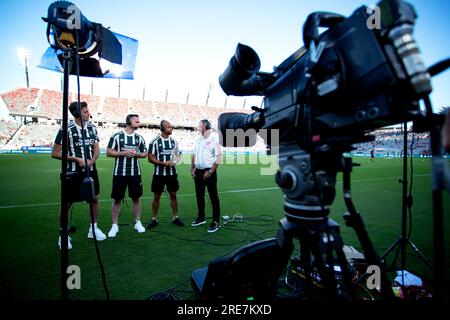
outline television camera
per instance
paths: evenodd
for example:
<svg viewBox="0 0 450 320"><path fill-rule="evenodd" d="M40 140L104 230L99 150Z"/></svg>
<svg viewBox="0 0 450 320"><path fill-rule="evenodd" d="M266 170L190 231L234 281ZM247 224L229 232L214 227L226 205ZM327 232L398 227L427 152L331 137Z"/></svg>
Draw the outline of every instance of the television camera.
<svg viewBox="0 0 450 320"><path fill-rule="evenodd" d="M336 174L343 171L344 198L348 211L344 215L347 224L355 229L369 265L379 265L381 272L381 291L386 298L394 297L383 266L369 238L361 217L352 203L350 188L350 173L355 164L342 154L352 150L352 144L374 140L368 133L374 129L426 117L420 110L419 101L427 96L432 90L430 73L424 63L413 35L416 13L413 6L401 0L383 0L378 3L380 24L376 26L370 24L371 12L366 6L359 7L350 17L328 12L316 12L309 15L303 27L304 45L275 68L273 72L260 72L260 59L251 47L239 43L228 67L218 80L226 95L242 96L253 95L263 96L264 108L252 107L254 114L222 113L218 122L221 144L226 147L250 146L256 140L257 130L279 130L279 141L266 141L272 152L278 153L279 165L275 180L284 193L284 214L271 253L270 266L264 265L265 275L250 276L238 285L222 284L223 290L209 295L208 283L199 284L193 277L193 284L199 298L210 299L241 297L230 289L245 286L253 297L274 297L276 276L288 262L294 249L293 240L299 239L301 268L310 279L317 271L323 282L323 297L328 298L355 298L349 266L344 253L338 224L328 217L335 196ZM245 264L236 261L221 273L250 274L255 267L247 258ZM206 276L217 290L220 286L220 268L211 261L210 268L216 277ZM336 281L336 260L342 275L341 286ZM244 134L251 139L241 139L236 135ZM236 252L233 257L245 256ZM319 34L319 27L327 29Z"/></svg>

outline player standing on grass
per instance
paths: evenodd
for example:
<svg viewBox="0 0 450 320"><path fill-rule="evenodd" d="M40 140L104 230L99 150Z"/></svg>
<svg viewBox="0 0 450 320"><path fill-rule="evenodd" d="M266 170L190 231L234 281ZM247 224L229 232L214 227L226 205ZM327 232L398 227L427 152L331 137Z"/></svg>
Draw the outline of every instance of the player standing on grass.
<svg viewBox="0 0 450 320"><path fill-rule="evenodd" d="M172 213L172 223L178 226L185 226L178 216L178 204L176 194L179 188L178 176L176 168L176 164L180 161L178 141L171 137L173 128L170 122L162 120L160 124L160 131L162 132L149 143L148 161L154 164L154 171L151 189L154 194L152 205L153 218L147 227L149 229L155 227L158 223L158 213L160 205L160 199L163 191L166 187L169 194Z"/></svg>
<svg viewBox="0 0 450 320"><path fill-rule="evenodd" d="M113 199L111 212L112 218L112 227L108 234L109 237L115 237L119 231L118 222L121 207L121 203L124 198L126 189L128 188L128 194L133 203L133 211L135 218L135 224L134 229L140 233L146 232L140 220L141 216L141 205L140 198L143 193L140 165L138 158L147 158L147 151L144 139L142 136L136 133L140 124L139 116L136 114L129 114L126 118L126 128L112 136L107 147L107 157L115 157L111 198Z"/></svg>
<svg viewBox="0 0 450 320"><path fill-rule="evenodd" d="M98 195L100 191L99 181L96 166L96 161L100 154L99 139L95 125L90 120L90 113L86 102L81 102L78 109L78 102L72 102L69 106L69 110L74 117L74 121L68 124L67 188L67 211L68 213L74 202L81 202L85 200L81 194L81 188L83 181L86 176L86 169L89 170L89 176L94 179L95 197L91 203L93 212L94 226L90 225L88 233L88 238L94 238L93 229L97 240L101 241L106 239L106 235L97 227L98 211ZM60 129L55 139L51 156L56 159L62 160L62 129ZM71 239L72 238L68 237L68 249L72 249ZM58 245L61 249L61 237L58 238ZM85 149L83 145L82 135L84 135ZM61 213L59 211L59 219Z"/></svg>

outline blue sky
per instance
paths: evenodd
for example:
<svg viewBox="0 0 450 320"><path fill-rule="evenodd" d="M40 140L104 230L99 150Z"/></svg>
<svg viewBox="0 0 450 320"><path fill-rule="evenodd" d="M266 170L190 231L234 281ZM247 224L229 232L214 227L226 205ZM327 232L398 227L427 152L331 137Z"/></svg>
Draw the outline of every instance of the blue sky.
<svg viewBox="0 0 450 320"><path fill-rule="evenodd" d="M142 98L143 87L146 87L146 99L164 100L166 88L169 92L168 101L184 102L189 91L191 103L204 104L208 88L212 83L210 105L223 106L225 97L217 81L220 74L225 70L238 42L252 46L260 57L263 71L270 71L302 45L301 30L307 15L312 12L321 10L335 12L349 16L358 6L376 3L362 0L314 0L248 1L244 0L202 1L152 1L136 0L120 1L98 0L73 1L89 20L100 23L116 32L137 39L139 46L134 80L121 80L121 97ZM48 45L45 34L46 25L40 18L46 15L51 1L35 0L12 1L0 0L0 10L2 17L0 24L2 49L0 53L0 93L25 85L25 73L17 54L17 48L23 47L31 51L30 86L60 90L61 74L35 67ZM428 66L450 55L450 0L410 0L419 15L414 34ZM435 106L450 106L450 71L433 79L434 92L431 97ZM94 79L94 94L114 96L118 95L118 79ZM92 78L81 78L82 92L90 93ZM228 106L242 108L243 98L229 97ZM248 98L246 105L257 104L258 98ZM70 83L71 91L75 89L75 83L73 78Z"/></svg>

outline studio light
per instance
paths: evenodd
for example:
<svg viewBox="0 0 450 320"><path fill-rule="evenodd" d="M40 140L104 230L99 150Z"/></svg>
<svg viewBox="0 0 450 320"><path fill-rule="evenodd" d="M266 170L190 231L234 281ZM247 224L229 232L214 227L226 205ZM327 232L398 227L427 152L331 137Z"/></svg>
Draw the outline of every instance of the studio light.
<svg viewBox="0 0 450 320"><path fill-rule="evenodd" d="M47 24L47 39L50 45L42 57L39 67L59 72L63 72L63 50L78 49L80 72L80 76L115 78L119 76L111 70L121 68L122 72L120 76L123 79L134 79L134 74L135 60L137 55L138 41L134 39L115 33L104 27L101 24L89 21L82 13L78 7L72 3L67 1L58 1L51 4L48 9L47 17L42 18ZM75 74L74 67L69 74Z"/></svg>

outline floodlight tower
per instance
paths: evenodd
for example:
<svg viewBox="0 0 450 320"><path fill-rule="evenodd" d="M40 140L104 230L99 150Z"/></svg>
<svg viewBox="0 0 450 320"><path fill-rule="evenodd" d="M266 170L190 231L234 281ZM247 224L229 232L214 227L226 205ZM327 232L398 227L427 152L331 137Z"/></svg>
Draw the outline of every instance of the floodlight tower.
<svg viewBox="0 0 450 320"><path fill-rule="evenodd" d="M28 64L31 57L30 51L24 48L19 48L18 47L17 52L19 58L20 64L24 63L25 68L26 82L27 88L29 88L29 79Z"/></svg>

